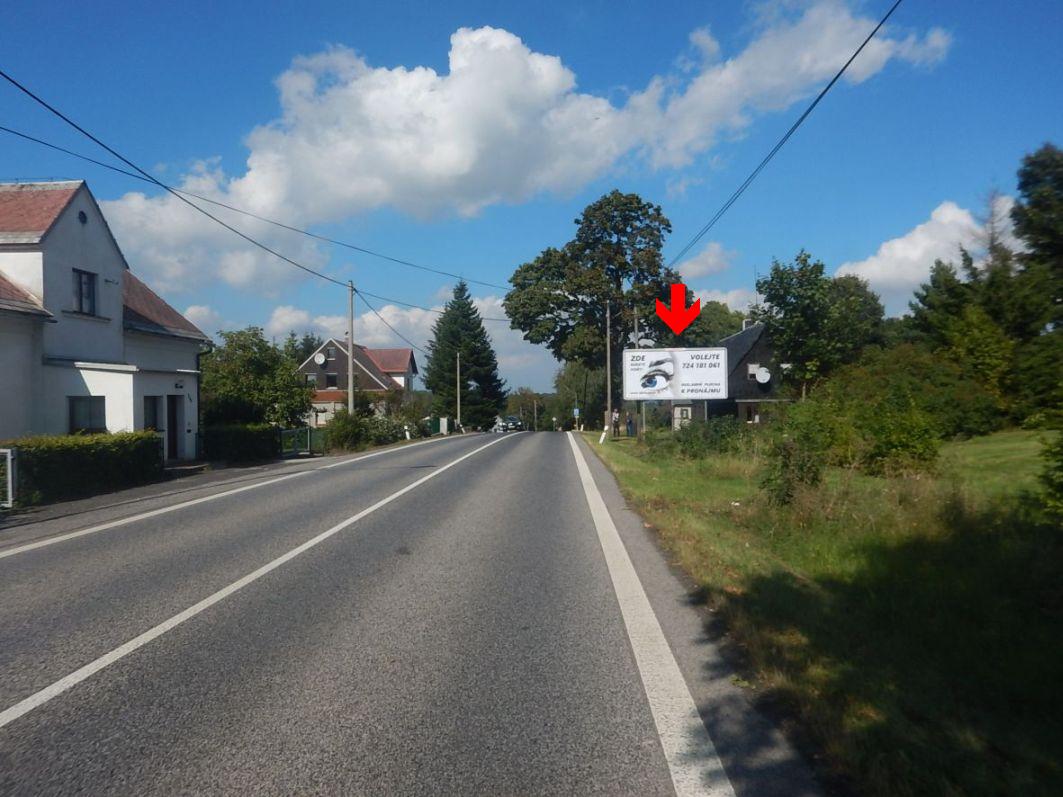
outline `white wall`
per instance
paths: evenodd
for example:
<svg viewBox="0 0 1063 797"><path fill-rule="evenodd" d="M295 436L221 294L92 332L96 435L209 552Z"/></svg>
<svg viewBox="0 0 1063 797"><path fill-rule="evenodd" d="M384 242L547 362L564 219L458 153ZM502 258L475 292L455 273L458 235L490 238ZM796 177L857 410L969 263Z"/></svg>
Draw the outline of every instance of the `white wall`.
<svg viewBox="0 0 1063 797"><path fill-rule="evenodd" d="M198 432L198 414L197 377L193 375L166 373L137 373L133 381L133 416L136 429L144 429L144 396L159 396L163 397L159 405L159 422L163 428L166 424L166 396L175 395L179 398L178 423L178 451L172 452L166 451L167 458L192 459L196 456L196 436Z"/></svg>
<svg viewBox="0 0 1063 797"><path fill-rule="evenodd" d="M37 405L36 397L40 394L40 379L42 343L42 320L0 313L0 440L21 436L35 429L38 425L35 417Z"/></svg>
<svg viewBox="0 0 1063 797"><path fill-rule="evenodd" d="M143 370L159 370L164 371L197 370L197 354L201 349L201 343L128 331L125 334L125 362L136 365Z"/></svg>
<svg viewBox="0 0 1063 797"><path fill-rule="evenodd" d="M67 398L73 396L105 396L106 426L109 432L130 431L134 429L133 394L133 374L129 372L106 371L53 365L46 365L42 367L43 383L38 399L41 415L41 432L49 434L67 434L69 430L69 411Z"/></svg>
<svg viewBox="0 0 1063 797"><path fill-rule="evenodd" d="M123 276L125 265L120 252L108 233L105 223L86 189L82 188L61 215L42 243L44 258L43 304L59 321L44 331L44 348L46 356L100 362L121 362L123 358ZM97 274L97 313L101 318L86 318L68 314L74 307L73 274L75 268ZM82 225L78 219L79 210L87 215L87 223Z"/></svg>

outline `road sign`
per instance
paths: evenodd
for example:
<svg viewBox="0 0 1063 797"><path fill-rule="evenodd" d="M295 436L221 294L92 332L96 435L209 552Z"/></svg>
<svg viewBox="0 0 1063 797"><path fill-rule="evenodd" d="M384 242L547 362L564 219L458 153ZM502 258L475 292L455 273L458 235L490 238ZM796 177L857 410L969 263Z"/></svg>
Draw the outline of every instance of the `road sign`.
<svg viewBox="0 0 1063 797"><path fill-rule="evenodd" d="M577 419L580 415L580 411L578 407L574 407L576 408L573 408L573 417Z"/></svg>
<svg viewBox="0 0 1063 797"><path fill-rule="evenodd" d="M726 399L728 395L727 386L728 376L727 353L725 348L664 348L660 349L624 349L623 354L623 383L625 400L689 400Z"/></svg>

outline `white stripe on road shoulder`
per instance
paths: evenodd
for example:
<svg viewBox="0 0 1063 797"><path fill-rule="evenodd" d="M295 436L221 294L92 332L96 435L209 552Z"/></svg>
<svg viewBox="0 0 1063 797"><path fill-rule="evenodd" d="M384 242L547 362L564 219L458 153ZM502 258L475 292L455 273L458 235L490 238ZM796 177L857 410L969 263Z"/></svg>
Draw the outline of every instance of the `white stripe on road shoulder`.
<svg viewBox="0 0 1063 797"><path fill-rule="evenodd" d="M734 797L734 791L658 621L573 433L568 432L569 440L638 668L677 795L710 795L714 797Z"/></svg>
<svg viewBox="0 0 1063 797"><path fill-rule="evenodd" d="M506 438L498 438L465 454L390 495L305 542L181 612L175 615L23 700L0 713L0 729L10 723L159 637L306 551L310 549L461 462Z"/></svg>
<svg viewBox="0 0 1063 797"><path fill-rule="evenodd" d="M451 438L436 438L382 450L330 464L304 470L203 497L194 499L67 533L43 539L17 547L0 551L1 559L87 535L133 523L142 520L278 483L322 470L327 470L372 458Z"/></svg>

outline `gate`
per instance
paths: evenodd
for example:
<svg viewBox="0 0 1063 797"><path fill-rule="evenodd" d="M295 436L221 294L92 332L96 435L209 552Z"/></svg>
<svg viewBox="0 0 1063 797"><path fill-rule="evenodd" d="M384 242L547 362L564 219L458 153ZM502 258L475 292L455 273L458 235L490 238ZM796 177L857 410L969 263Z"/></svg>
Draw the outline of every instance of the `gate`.
<svg viewBox="0 0 1063 797"><path fill-rule="evenodd" d="M306 427L294 429L281 430L280 434L281 444L281 457L292 457L306 455L324 454L325 446L325 429Z"/></svg>
<svg viewBox="0 0 1063 797"><path fill-rule="evenodd" d="M13 508L15 496L15 460L16 449L10 448L0 448L0 508Z"/></svg>

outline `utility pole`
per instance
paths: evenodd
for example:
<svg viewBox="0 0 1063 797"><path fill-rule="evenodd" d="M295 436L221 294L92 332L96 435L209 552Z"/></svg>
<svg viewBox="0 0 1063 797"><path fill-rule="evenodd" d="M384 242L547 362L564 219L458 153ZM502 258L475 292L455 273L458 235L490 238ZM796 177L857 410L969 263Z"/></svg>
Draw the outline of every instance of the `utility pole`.
<svg viewBox="0 0 1063 797"><path fill-rule="evenodd" d="M637 417L641 413L641 432L638 436L640 439L645 433L645 400L637 401L636 413ZM636 350L640 350L639 317L638 317L637 306L634 310L634 333Z"/></svg>
<svg viewBox="0 0 1063 797"><path fill-rule="evenodd" d="M606 360L607 380L606 384L607 398L606 426L609 431L609 436L612 436L612 414L611 391L611 306L607 299L606 306Z"/></svg>
<svg viewBox="0 0 1063 797"><path fill-rule="evenodd" d="M456 424L459 429L461 426L461 377L460 354L460 350L456 352L456 390L457 412Z"/></svg>
<svg viewBox="0 0 1063 797"><path fill-rule="evenodd" d="M347 406L349 415L353 415L354 411L354 339L353 335L354 327L354 293L353 280L349 280L348 286L349 290L348 325L348 350L347 367L348 371L347 380Z"/></svg>

